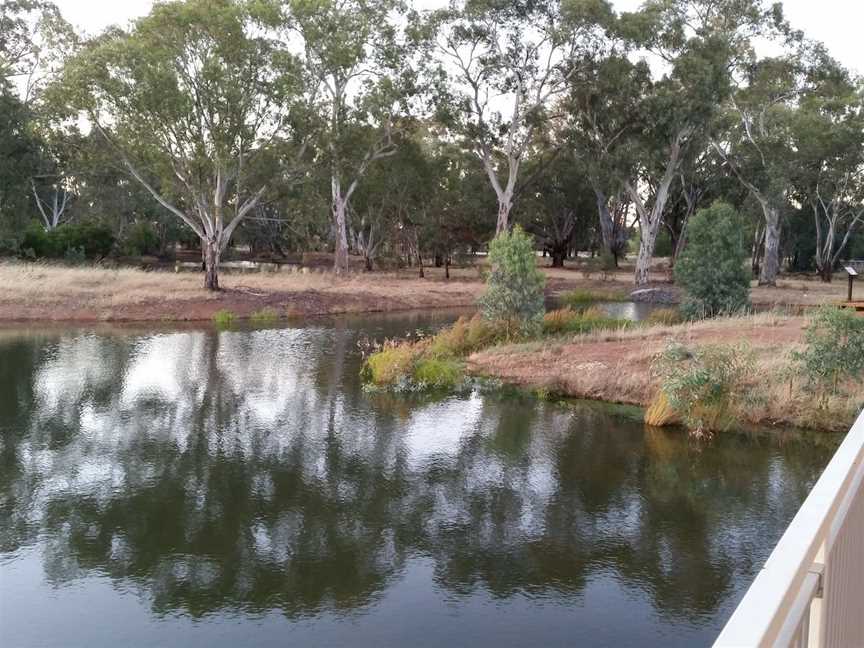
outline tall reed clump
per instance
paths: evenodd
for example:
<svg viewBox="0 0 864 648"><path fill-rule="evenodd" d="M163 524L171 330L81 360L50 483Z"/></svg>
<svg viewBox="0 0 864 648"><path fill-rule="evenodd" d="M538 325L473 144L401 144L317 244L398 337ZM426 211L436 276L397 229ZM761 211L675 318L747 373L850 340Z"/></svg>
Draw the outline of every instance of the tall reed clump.
<svg viewBox="0 0 864 648"><path fill-rule="evenodd" d="M680 344L671 344L656 360L653 369L660 381L660 391L651 404L646 415L646 424L661 425L681 421L695 436L726 430L736 420L738 408L750 398L748 386L755 367L753 354L746 345L731 346L709 345L692 350Z"/></svg>
<svg viewBox="0 0 864 648"><path fill-rule="evenodd" d="M543 333L549 335L570 333L577 334L583 334L599 330L613 330L627 328L633 325L632 321L611 317L598 307L592 307L581 311L570 308L563 308L548 312L543 319Z"/></svg>

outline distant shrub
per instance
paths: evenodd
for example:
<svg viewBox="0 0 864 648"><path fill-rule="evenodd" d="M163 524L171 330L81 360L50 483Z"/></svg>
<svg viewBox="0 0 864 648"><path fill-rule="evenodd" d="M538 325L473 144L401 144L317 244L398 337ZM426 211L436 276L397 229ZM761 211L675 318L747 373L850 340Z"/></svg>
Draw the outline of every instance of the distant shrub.
<svg viewBox="0 0 864 648"><path fill-rule="evenodd" d="M156 255L159 251L160 242L159 237L154 227L149 222L136 222L126 231L121 244L124 254L132 256Z"/></svg>
<svg viewBox="0 0 864 648"><path fill-rule="evenodd" d="M89 259L103 258L111 252L114 244L114 236L110 227L101 223L84 221L76 224L64 224L48 232L38 223L34 222L25 230L20 247L23 251L30 250L34 258L50 258L61 259L70 257L76 260L81 257Z"/></svg>
<svg viewBox="0 0 864 648"><path fill-rule="evenodd" d="M213 320L217 327L224 328L230 327L234 322L236 318L234 313L229 310L223 309L216 312L213 316Z"/></svg>
<svg viewBox="0 0 864 648"><path fill-rule="evenodd" d="M664 325L669 326L678 324L682 322L683 318L680 311L675 308L657 308L659 309L652 310L644 320L645 323L651 325Z"/></svg>
<svg viewBox="0 0 864 648"><path fill-rule="evenodd" d="M415 383L425 387L439 389L451 389L457 385L462 378L462 369L461 364L453 360L430 359L419 359L413 371L413 378Z"/></svg>
<svg viewBox="0 0 864 648"><path fill-rule="evenodd" d="M754 365L752 354L747 346L704 346L692 351L679 344L673 344L657 359L654 370L659 375L662 391L673 409L692 432L699 434L726 429L734 419L736 400L745 398L746 383L752 374Z"/></svg>
<svg viewBox="0 0 864 648"><path fill-rule="evenodd" d="M533 239L518 226L511 232L502 232L490 243L488 259L491 269L488 280L486 292L480 301L484 316L489 320L495 322L503 322L508 336L517 331L524 334L536 331L540 328L544 312L544 296L545 276L541 270L537 268Z"/></svg>
<svg viewBox="0 0 864 648"><path fill-rule="evenodd" d="M685 289L687 296L681 311L689 318L694 319L738 312L749 307L750 271L746 264L748 254L744 239L744 231L734 210L730 205L716 201L710 208L701 210L691 219L687 231L687 244L676 262L674 270L675 281Z"/></svg>
<svg viewBox="0 0 864 648"><path fill-rule="evenodd" d="M860 380L864 372L864 319L851 311L827 306L817 310L810 320L805 332L805 348L802 352L792 354L811 386L822 395L823 401L829 391L835 395L841 382L848 379Z"/></svg>

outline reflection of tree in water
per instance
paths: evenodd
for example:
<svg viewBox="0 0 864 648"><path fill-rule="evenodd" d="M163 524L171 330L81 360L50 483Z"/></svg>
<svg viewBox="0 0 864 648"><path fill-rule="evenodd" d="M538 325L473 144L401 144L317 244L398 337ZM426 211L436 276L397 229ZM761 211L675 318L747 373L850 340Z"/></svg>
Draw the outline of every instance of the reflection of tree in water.
<svg viewBox="0 0 864 648"><path fill-rule="evenodd" d="M647 594L661 613L688 618L715 612L737 580L753 571L752 556L764 556L792 514L830 452L830 448L801 449L799 442L781 446L730 435L697 452L678 434L649 430L590 411L573 414L555 405L477 397L420 403L407 412L372 406L359 387L352 331L338 326L326 329L293 329L239 333L198 332L140 337L68 335L50 342L21 341L1 347L0 380L15 389L0 390L3 471L0 477L0 549L7 552L42 539L45 573L58 584L94 569L144 589L159 612L187 611L195 616L227 607L255 611L277 608L292 616L311 614L325 607L347 609L370 604L416 555L432 556L439 585L458 595L482 587L499 598L518 593L578 596L589 579L611 573Z"/></svg>

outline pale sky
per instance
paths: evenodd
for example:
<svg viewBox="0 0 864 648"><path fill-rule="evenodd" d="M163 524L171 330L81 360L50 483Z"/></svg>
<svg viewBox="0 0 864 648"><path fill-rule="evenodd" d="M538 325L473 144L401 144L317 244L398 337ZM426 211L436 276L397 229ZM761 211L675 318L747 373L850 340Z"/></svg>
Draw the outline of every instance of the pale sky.
<svg viewBox="0 0 864 648"><path fill-rule="evenodd" d="M793 26L804 31L807 36L826 43L830 52L845 65L864 74L864 50L861 46L861 27L864 23L864 0L783 0L785 12ZM72 23L90 33L96 32L111 24L118 23L123 24L130 19L147 13L153 0L55 0L66 18ZM643 0L613 0L618 10L631 10L636 8ZM434 0L418 0L417 6L439 6L445 3Z"/></svg>

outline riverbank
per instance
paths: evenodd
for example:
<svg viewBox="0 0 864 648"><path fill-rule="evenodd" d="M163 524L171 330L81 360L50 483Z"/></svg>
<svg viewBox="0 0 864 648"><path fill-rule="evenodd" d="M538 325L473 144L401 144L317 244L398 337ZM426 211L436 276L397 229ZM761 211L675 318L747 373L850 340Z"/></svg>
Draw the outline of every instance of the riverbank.
<svg viewBox="0 0 864 648"><path fill-rule="evenodd" d="M219 278L224 290L214 293L204 290L200 273L149 271L131 268L110 269L97 266L71 266L0 261L0 321L115 322L154 321L209 321L219 311L228 310L241 320L263 310L284 317L473 306L485 288L478 267L451 268L451 279L445 279L443 268L427 268L421 280L416 270L351 274L342 279L322 270L274 273L224 274ZM590 273L576 261L563 268L543 268L547 278L547 297L554 299L569 291L584 290L618 299L627 297L632 289L632 271L626 267L611 273ZM842 301L844 288L839 282L824 284L813 279L783 279L775 289L754 287L752 297L753 305L797 308ZM662 271L651 276L659 285L664 278Z"/></svg>
<svg viewBox="0 0 864 648"><path fill-rule="evenodd" d="M753 316L711 320L668 326L663 325L639 327L616 331L601 331L584 335L546 339L527 343L495 346L471 355L467 363L469 373L490 377L545 393L648 407L659 391L659 380L651 369L656 357L674 341L691 350L708 345L731 345L746 344L752 352L755 369L749 387L754 396L739 404L734 414L738 420L755 425L786 425L826 431L847 431L864 401L864 385L850 385L846 395L831 398L825 407L818 409L813 394L806 391L801 380L789 375L790 353L802 348L804 328L807 322L805 317L763 313Z"/></svg>

